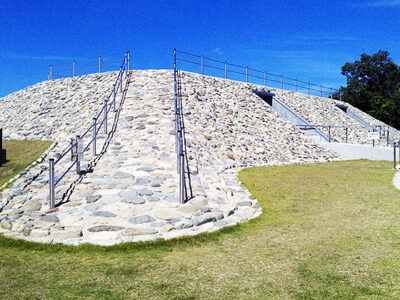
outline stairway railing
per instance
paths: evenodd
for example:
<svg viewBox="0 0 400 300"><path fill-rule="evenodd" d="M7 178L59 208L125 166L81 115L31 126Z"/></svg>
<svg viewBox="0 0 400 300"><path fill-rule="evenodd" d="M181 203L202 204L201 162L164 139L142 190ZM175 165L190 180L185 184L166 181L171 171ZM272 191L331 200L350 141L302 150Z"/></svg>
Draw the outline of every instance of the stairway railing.
<svg viewBox="0 0 400 300"><path fill-rule="evenodd" d="M50 210L56 206L56 201L55 188L66 175L75 165L77 174L81 176L81 168L80 164L83 159L83 155L92 145L92 151L94 160L97 156L96 148L97 146L97 137L102 127L106 136L109 132L107 127L108 121L108 114L112 108L113 112L117 112L116 105L116 101L118 93L124 95L123 90L124 80L125 78L125 87L128 83L129 60L130 52L127 51L120 66L120 70L109 96L105 99L102 107L98 114L93 119L92 125L81 135L76 136L76 140L71 140L71 146L65 151L55 161L53 158L49 159L49 188L50 200L49 202ZM70 153L72 163L57 179L55 175L55 166L68 155ZM86 146L82 140L88 135L91 130L92 132L92 136ZM121 105L123 96L121 99Z"/></svg>
<svg viewBox="0 0 400 300"><path fill-rule="evenodd" d="M176 142L177 166L177 172L179 175L179 202L183 204L191 198L193 197L193 193L192 189L191 182L190 170L188 162L187 148L185 134L185 128L183 108L182 97L182 92L181 73L176 68L176 54L174 49L174 91L175 113L175 120Z"/></svg>

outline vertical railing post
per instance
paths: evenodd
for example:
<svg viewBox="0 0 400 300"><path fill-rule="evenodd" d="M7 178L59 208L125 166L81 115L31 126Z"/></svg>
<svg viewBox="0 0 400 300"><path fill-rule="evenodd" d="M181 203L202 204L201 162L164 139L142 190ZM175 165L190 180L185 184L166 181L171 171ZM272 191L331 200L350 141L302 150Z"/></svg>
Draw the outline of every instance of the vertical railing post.
<svg viewBox="0 0 400 300"><path fill-rule="evenodd" d="M248 81L248 68L246 65L246 84Z"/></svg>
<svg viewBox="0 0 400 300"><path fill-rule="evenodd" d="M93 121L93 132L92 139L93 153L93 157L97 156L96 155L96 138L97 124L97 120L94 116Z"/></svg>
<svg viewBox="0 0 400 300"><path fill-rule="evenodd" d="M76 62L74 59L73 64L73 77L75 77L76 73Z"/></svg>
<svg viewBox="0 0 400 300"><path fill-rule="evenodd" d="M128 59L128 54L129 53L125 52L125 59L124 57L125 65L125 77L127 75L127 71Z"/></svg>
<svg viewBox="0 0 400 300"><path fill-rule="evenodd" d="M101 73L101 56L99 56L99 73Z"/></svg>
<svg viewBox="0 0 400 300"><path fill-rule="evenodd" d="M54 177L54 159L52 158L50 159L49 160L49 195L50 193L49 205L50 209L53 209L55 206L55 196Z"/></svg>
<svg viewBox="0 0 400 300"><path fill-rule="evenodd" d="M396 169L396 142L393 142L393 151L394 157L393 164L393 168Z"/></svg>
<svg viewBox="0 0 400 300"><path fill-rule="evenodd" d="M204 75L204 58L205 57L201 56L201 74Z"/></svg>
<svg viewBox="0 0 400 300"><path fill-rule="evenodd" d="M227 62L224 63L225 73L225 79L227 79Z"/></svg>
<svg viewBox="0 0 400 300"><path fill-rule="evenodd" d="M330 89L330 98L333 99L332 86Z"/></svg>
<svg viewBox="0 0 400 300"><path fill-rule="evenodd" d="M107 126L107 114L108 116L107 109L107 100L104 100L104 132L107 136L108 131Z"/></svg>
<svg viewBox="0 0 400 300"><path fill-rule="evenodd" d="M372 139L373 147L375 146L375 139ZM375 129L373 129L373 132L375 132Z"/></svg>
<svg viewBox="0 0 400 300"><path fill-rule="evenodd" d="M389 130L387 130L387 146L389 146Z"/></svg>
<svg viewBox="0 0 400 300"><path fill-rule="evenodd" d="M121 76L120 81L120 91L122 94L122 66L120 66L120 72Z"/></svg>
<svg viewBox="0 0 400 300"><path fill-rule="evenodd" d="M329 124L328 129L328 138L330 144L331 141L331 127Z"/></svg>
<svg viewBox="0 0 400 300"><path fill-rule="evenodd" d="M80 163L79 154L79 150L81 147L81 139L79 135L77 136L76 137L76 153L75 151L76 155L76 172L79 176L81 172Z"/></svg>
<svg viewBox="0 0 400 300"><path fill-rule="evenodd" d="M127 69L129 72L130 68L130 50L128 50L127 53Z"/></svg>
<svg viewBox="0 0 400 300"><path fill-rule="evenodd" d="M322 84L320 87L320 97L322 97Z"/></svg>
<svg viewBox="0 0 400 300"><path fill-rule="evenodd" d="M267 75L265 70L264 72L264 86L266 86L267 79Z"/></svg>
<svg viewBox="0 0 400 300"><path fill-rule="evenodd" d="M175 142L177 158L177 173L179 173L179 167L180 159L179 155L178 138L178 113L177 92L177 87L176 72L177 74L176 65L176 49L174 49L174 92L175 112Z"/></svg>
<svg viewBox="0 0 400 300"><path fill-rule="evenodd" d="M308 95L310 95L310 90L311 90L310 86L310 82L308 82Z"/></svg>
<svg viewBox="0 0 400 300"><path fill-rule="evenodd" d="M283 75L280 76L281 85L281 89L283 89Z"/></svg>
<svg viewBox="0 0 400 300"><path fill-rule="evenodd" d="M185 185L184 187L185 182L184 165L184 155L181 151L180 156L180 182L179 195L179 199L181 204L184 204L185 201L184 196L184 191Z"/></svg>
<svg viewBox="0 0 400 300"><path fill-rule="evenodd" d="M114 83L113 86L113 111L116 112L116 87Z"/></svg>
<svg viewBox="0 0 400 300"><path fill-rule="evenodd" d="M53 68L53 67L51 64L50 66L48 78L50 80L52 80Z"/></svg>

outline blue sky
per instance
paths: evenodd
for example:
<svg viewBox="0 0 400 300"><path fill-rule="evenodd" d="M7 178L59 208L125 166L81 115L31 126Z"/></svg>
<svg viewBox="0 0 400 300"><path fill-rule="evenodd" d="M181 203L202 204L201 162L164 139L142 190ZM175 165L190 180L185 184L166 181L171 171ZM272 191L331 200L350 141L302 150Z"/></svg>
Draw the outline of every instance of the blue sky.
<svg viewBox="0 0 400 300"><path fill-rule="evenodd" d="M324 85L338 87L346 82L339 69L344 63L358 59L361 53L373 54L380 49L388 50L396 63L400 64L400 0L305 1L232 1L228 0L178 1L117 1L79 1L1 0L0 8L0 97L46 79L49 65L116 53L129 49L132 53L132 68L138 69L159 68L172 68L172 53L174 48L229 62Z"/></svg>

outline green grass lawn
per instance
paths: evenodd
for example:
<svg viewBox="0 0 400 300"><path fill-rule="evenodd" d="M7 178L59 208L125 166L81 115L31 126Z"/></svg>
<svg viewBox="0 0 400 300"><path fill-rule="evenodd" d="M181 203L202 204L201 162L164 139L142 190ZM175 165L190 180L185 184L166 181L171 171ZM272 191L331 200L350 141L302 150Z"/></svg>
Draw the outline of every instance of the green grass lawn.
<svg viewBox="0 0 400 300"><path fill-rule="evenodd" d="M3 146L7 151L7 162L0 167L0 187L5 183L11 178L19 173L23 170L30 164L38 158L44 151L48 149L52 142L48 141L22 141L13 140L9 141L3 141Z"/></svg>
<svg viewBox="0 0 400 300"><path fill-rule="evenodd" d="M106 248L86 245L78 247L34 244L0 237L0 299L74 298L93 299L333 299L400 299L400 192L392 186L393 172L390 162L350 161L308 165L300 165L254 168L246 169L240 173L240 179L258 200L265 212L258 218L242 225L224 229L216 233L172 241L141 244L125 244Z"/></svg>

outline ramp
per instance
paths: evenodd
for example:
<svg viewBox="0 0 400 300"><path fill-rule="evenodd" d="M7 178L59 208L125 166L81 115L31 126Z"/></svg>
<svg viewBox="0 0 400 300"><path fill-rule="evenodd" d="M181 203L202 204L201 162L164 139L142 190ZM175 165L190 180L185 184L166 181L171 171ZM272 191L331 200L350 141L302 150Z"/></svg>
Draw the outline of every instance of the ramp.
<svg viewBox="0 0 400 300"><path fill-rule="evenodd" d="M267 103L278 113L285 119L291 122L294 126L298 127L306 134L316 142L329 142L329 138L320 130L318 128L314 127L307 121L296 112L289 107L278 99L274 97L275 95L269 92L264 91L260 90L253 90L251 91L261 98ZM305 128L301 128L302 126Z"/></svg>
<svg viewBox="0 0 400 300"><path fill-rule="evenodd" d="M359 116L350 110L349 111L348 106L340 104L336 104L336 108L337 107L347 114L350 117L356 121L365 128L370 131L375 131L375 128Z"/></svg>

